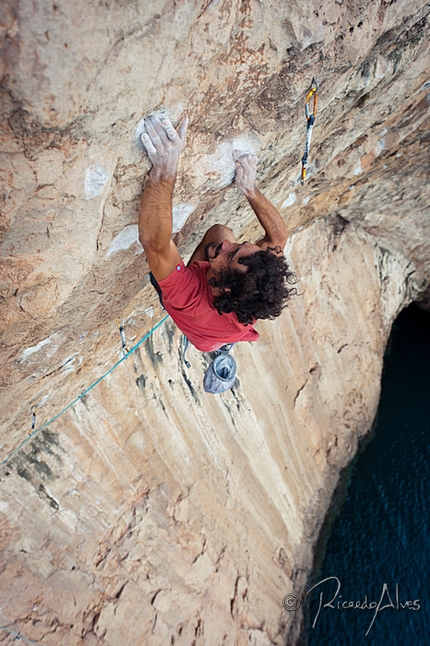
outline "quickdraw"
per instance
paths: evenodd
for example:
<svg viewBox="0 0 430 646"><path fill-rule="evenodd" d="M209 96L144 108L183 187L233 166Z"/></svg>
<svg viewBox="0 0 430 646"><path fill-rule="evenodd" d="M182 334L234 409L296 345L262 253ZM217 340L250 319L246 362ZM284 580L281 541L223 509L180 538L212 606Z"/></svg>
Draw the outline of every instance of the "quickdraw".
<svg viewBox="0 0 430 646"><path fill-rule="evenodd" d="M31 435L34 431L36 427L36 407L34 404L31 408L32 423L31 427L31 431L29 431L29 435Z"/></svg>
<svg viewBox="0 0 430 646"><path fill-rule="evenodd" d="M124 327L124 319L122 319L122 323L121 324L119 318L118 318L116 319L118 328L120 333L122 346L122 351L123 357L125 357L129 351L127 346Z"/></svg>
<svg viewBox="0 0 430 646"><path fill-rule="evenodd" d="M302 158L301 185L303 185L306 178L306 173L312 130L314 124L317 111L318 101L318 89L319 91L318 79L314 76L312 83L305 100L305 111L307 122L306 142L304 154ZM313 97L313 109L311 114L309 104L312 97Z"/></svg>

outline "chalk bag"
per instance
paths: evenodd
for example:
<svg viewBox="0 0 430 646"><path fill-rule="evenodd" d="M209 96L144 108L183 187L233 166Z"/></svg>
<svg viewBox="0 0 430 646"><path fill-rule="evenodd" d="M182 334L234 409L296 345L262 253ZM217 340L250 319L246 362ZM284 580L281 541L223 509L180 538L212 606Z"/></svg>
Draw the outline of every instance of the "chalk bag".
<svg viewBox="0 0 430 646"><path fill-rule="evenodd" d="M221 352L210 365L205 373L203 383L205 392L216 394L223 392L231 388L234 384L236 373L236 363L232 356L229 355L228 352Z"/></svg>

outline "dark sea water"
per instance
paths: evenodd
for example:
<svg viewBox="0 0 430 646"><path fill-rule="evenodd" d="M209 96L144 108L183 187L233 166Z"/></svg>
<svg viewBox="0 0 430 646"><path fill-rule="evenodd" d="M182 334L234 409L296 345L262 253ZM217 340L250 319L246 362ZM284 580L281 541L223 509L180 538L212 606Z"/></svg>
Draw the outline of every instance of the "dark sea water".
<svg viewBox="0 0 430 646"><path fill-rule="evenodd" d="M323 532L315 563L315 572L306 590L319 583L308 595L305 605L307 643L311 646L430 646L430 457L429 442L430 420L430 314L412 306L402 312L395 323L385 357L381 399L376 423L371 437L344 475L331 515ZM363 607L341 607L352 603ZM336 577L323 583L327 577ZM341 587L335 597L339 582ZM328 603L335 607L324 607Z"/></svg>

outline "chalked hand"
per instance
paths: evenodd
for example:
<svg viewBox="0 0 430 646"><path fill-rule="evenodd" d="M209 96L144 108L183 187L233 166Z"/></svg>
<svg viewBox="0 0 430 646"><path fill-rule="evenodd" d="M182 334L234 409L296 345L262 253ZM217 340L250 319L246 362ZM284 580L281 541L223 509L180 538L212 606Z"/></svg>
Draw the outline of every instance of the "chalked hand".
<svg viewBox="0 0 430 646"><path fill-rule="evenodd" d="M161 180L165 178L174 178L176 175L179 157L186 144L186 139L188 123L188 117L184 116L177 133L169 119L160 120L157 116L146 117L144 122L146 131L141 136L142 142L152 163L151 175L154 179Z"/></svg>
<svg viewBox="0 0 430 646"><path fill-rule="evenodd" d="M257 164L257 157L250 153L242 153L236 149L233 154L235 161L235 186L247 196L253 194L255 189L256 172Z"/></svg>

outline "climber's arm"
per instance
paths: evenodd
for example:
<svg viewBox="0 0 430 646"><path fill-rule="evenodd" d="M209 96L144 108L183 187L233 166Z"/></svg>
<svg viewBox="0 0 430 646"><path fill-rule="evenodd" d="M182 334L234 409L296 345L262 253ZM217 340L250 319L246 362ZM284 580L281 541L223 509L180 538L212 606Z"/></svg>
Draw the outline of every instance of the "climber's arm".
<svg viewBox="0 0 430 646"><path fill-rule="evenodd" d="M174 179L168 178L155 179L150 173L142 196L139 217L139 239L145 251L150 269L157 281L164 280L181 260L178 250L171 237L172 233L172 198L174 183Z"/></svg>
<svg viewBox="0 0 430 646"><path fill-rule="evenodd" d="M172 198L179 156L185 146L187 126L187 117L183 121L177 134L169 120L161 122L157 117L145 118L146 133L142 134L142 141L153 165L148 177L142 196L139 217L139 239L146 253L150 269L157 281L161 281L170 274L181 259L177 248L171 239L172 231Z"/></svg>
<svg viewBox="0 0 430 646"><path fill-rule="evenodd" d="M264 249L271 247L279 247L283 250L285 246L288 235L286 226L282 218L277 210L273 205L255 186L257 159L255 155L247 154L240 155L236 153L236 168L235 183L237 187L243 192L255 213L261 225L265 231L265 236L255 244Z"/></svg>
<svg viewBox="0 0 430 646"><path fill-rule="evenodd" d="M256 188L255 188L252 194L246 195L248 201L256 214L259 221L266 233L264 237L256 242L255 244L263 249L270 247L273 248L280 247L282 251L285 246L288 235L287 228L278 211L268 199Z"/></svg>

